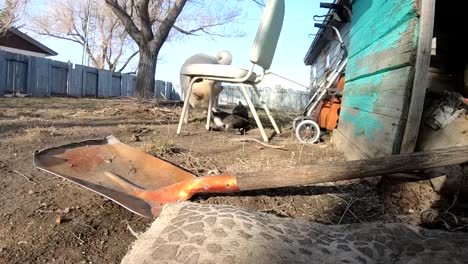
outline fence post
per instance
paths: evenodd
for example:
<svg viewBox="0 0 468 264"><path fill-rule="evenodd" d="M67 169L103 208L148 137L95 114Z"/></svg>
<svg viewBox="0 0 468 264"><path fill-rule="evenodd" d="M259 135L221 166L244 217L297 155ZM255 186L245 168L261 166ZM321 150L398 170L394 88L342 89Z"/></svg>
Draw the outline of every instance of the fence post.
<svg viewBox="0 0 468 264"><path fill-rule="evenodd" d="M166 83L165 82L160 80L156 80L155 84L155 88L154 97L156 97L158 99L163 99L165 95L164 92L166 85Z"/></svg>
<svg viewBox="0 0 468 264"><path fill-rule="evenodd" d="M173 97L172 93L173 87L171 82L166 82L165 91L165 93L166 99L171 100L173 99Z"/></svg>
<svg viewBox="0 0 468 264"><path fill-rule="evenodd" d="M66 94L68 95L72 95L71 92L72 89L71 88L72 77L73 65L70 61L68 61L67 74L67 85Z"/></svg>
<svg viewBox="0 0 468 264"><path fill-rule="evenodd" d="M5 92L6 88L6 80L7 72L6 74L7 68L7 64L5 56L5 52L4 52L0 50L0 96L3 96Z"/></svg>

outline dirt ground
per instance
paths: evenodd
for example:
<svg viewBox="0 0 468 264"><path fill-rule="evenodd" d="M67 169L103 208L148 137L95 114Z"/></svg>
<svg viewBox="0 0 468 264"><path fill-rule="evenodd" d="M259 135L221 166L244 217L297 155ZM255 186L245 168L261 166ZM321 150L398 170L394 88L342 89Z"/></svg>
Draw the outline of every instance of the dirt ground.
<svg viewBox="0 0 468 264"><path fill-rule="evenodd" d="M250 172L265 168L272 169L327 161L333 167L333 162L343 157L334 149L326 134L319 143L310 146L298 145L291 133L290 123L297 113L276 112L276 118L282 127L283 133L272 138L271 144L284 146L285 150L266 148L256 143L243 143L234 140L243 137L260 138L259 130L253 129L243 136L230 133L205 131L201 113L194 115L188 125L183 127L183 136L176 136L175 132L180 110L180 105L136 101L132 99L115 99L111 100L52 98L0 98L0 263L118 263L135 239L130 230L141 232L149 226L151 220L136 215L102 197L76 185L33 168L32 153L36 150L67 143L113 135L125 143L177 164L201 176L214 173L229 173ZM301 217L329 224L340 224L373 221L410 221L411 216L418 219L421 208L413 201L419 199L428 207L440 202L440 198L429 188L420 185L414 186L413 196L407 199L405 216L386 213L384 204L386 200L374 180L363 180L348 182L322 184L318 186L246 192L234 195L198 195L191 200L203 203L222 203L242 206L283 216ZM274 131L268 128L268 135Z"/></svg>

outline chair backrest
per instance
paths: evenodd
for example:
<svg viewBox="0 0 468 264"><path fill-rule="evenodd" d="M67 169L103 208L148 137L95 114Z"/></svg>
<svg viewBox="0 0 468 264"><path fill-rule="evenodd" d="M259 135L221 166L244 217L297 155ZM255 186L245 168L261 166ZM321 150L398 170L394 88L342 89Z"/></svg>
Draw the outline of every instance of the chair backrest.
<svg viewBox="0 0 468 264"><path fill-rule="evenodd" d="M283 23L285 7L284 0L269 0L264 10L261 22L258 29L250 55L250 60L251 62L260 66L266 71L270 68L274 55L277 44L281 31Z"/></svg>

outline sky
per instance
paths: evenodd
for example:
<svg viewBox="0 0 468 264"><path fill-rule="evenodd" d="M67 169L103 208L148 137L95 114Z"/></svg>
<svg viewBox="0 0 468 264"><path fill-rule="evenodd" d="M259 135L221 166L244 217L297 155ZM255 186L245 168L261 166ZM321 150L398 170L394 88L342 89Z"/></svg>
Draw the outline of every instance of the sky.
<svg viewBox="0 0 468 264"><path fill-rule="evenodd" d="M165 43L160 52L161 59L158 63L156 71L156 79L172 82L177 87L179 83L179 72L181 66L187 58L198 53L204 53L214 56L218 51L227 50L233 54L233 65L244 68L250 68L249 54L263 11L252 1L245 0L240 2L246 15L240 19L239 27L246 33L244 37L238 38L229 38L187 37L182 40ZM306 53L313 40L314 34L317 30L313 26L314 22L313 15L321 15L326 13L326 9L319 8L320 0L285 0L285 17L280 37L273 62L270 70L281 75L307 86L309 81L310 66L305 66L303 61ZM81 64L82 58L82 46L71 42L36 35L32 32L26 32L44 44L60 54L50 58L56 60ZM277 84L287 88L304 89L304 88L278 78L268 78L259 86L273 86ZM43 12L45 0L33 0L31 7L36 12ZM123 72L132 70L127 68ZM208 1L220 1L218 0L204 0Z"/></svg>

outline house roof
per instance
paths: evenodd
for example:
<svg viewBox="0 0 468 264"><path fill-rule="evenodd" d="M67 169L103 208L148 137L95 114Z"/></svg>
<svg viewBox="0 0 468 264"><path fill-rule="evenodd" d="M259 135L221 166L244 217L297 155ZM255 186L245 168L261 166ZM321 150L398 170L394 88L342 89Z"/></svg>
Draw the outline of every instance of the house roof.
<svg viewBox="0 0 468 264"><path fill-rule="evenodd" d="M52 56L58 55L58 53L51 49L47 47L38 41L32 38L31 37L15 28L10 28L4 36L0 37L0 46L4 46L7 47L36 52Z"/></svg>
<svg viewBox="0 0 468 264"><path fill-rule="evenodd" d="M322 28L320 28L317 33L304 58L304 61L305 65L311 65L319 54L320 52L323 48L330 40L326 39L324 35L326 31L326 29ZM326 15L327 19L323 22L322 23L327 25L331 25L337 27L342 23L328 19L333 11L332 9L329 9ZM339 4L344 0L333 0L334 5L335 4Z"/></svg>

